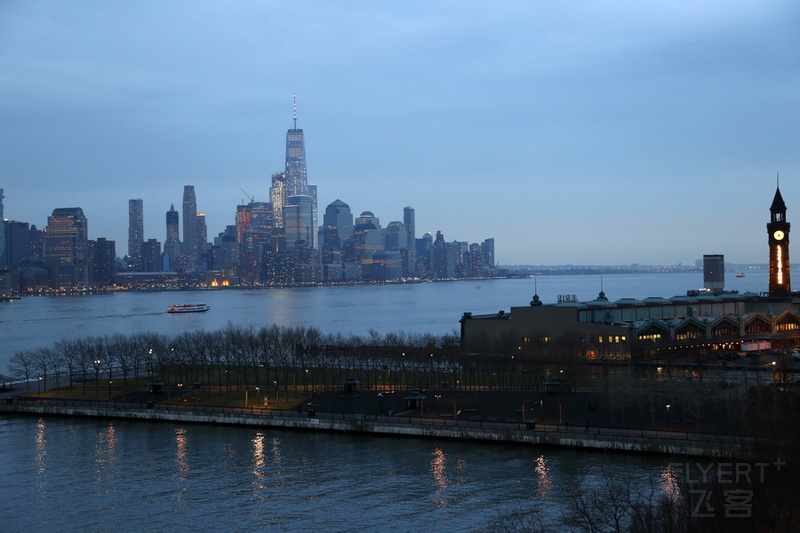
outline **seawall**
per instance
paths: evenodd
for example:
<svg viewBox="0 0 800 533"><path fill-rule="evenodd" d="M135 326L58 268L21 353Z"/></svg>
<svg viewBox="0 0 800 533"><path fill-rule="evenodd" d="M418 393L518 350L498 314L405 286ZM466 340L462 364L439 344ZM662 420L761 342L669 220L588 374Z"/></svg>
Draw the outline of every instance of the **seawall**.
<svg viewBox="0 0 800 533"><path fill-rule="evenodd" d="M558 446L596 450L662 454L667 455L724 458L747 458L754 443L752 439L700 434L671 434L664 432L649 432L633 430L608 430L612 434L604 434L601 428L565 428L561 426L544 426L495 423L484 423L477 425L458 425L435 419L396 417L374 417L362 415L321 414L317 416L284 416L245 410L221 412L92 406L28 405L15 404L0 404L0 413L101 418L192 423L218 424L303 430L362 433L371 434L513 443L527 445Z"/></svg>

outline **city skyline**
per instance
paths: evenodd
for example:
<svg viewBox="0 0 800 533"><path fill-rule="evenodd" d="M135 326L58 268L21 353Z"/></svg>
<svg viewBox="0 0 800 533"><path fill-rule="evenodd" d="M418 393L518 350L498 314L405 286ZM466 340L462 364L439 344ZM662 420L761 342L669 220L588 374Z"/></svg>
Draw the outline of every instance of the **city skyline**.
<svg viewBox="0 0 800 533"><path fill-rule="evenodd" d="M54 208L80 206L89 221L90 238L116 240L118 255L124 255L128 226L124 214L129 198L144 200L144 238L164 241L164 215L186 184L194 184L210 238L235 221L235 206L251 197L268 202L271 175L284 167L285 131L293 125L292 90L297 87L297 128L305 130L309 182L319 184L318 210L340 197L357 213L368 209L387 220L403 220L402 206L415 206L417 235L440 230L449 239L495 237L500 264L687 264L707 253L721 253L732 263L764 263L762 194L779 174L790 222L800 205L797 103L798 6L788 2L706 2L690 6L642 6L637 3L491 6L407 3L401 6L330 6L314 2L300 6L244 2L230 7L202 1L189 10L179 4L77 9L45 1L5 4L0 10L5 38L0 50L0 114L6 126L0 136L5 166L5 217L43 227ZM292 39L280 37L290 27Z"/></svg>

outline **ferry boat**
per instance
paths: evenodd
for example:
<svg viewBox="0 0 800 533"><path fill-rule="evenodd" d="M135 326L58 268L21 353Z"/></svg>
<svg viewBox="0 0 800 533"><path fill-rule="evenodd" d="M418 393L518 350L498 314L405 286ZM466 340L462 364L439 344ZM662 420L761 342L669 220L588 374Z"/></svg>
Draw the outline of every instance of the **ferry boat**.
<svg viewBox="0 0 800 533"><path fill-rule="evenodd" d="M205 312L210 310L210 306L206 304L180 304L176 305L170 305L167 310L167 313L173 313L171 314L182 313L188 313Z"/></svg>
<svg viewBox="0 0 800 533"><path fill-rule="evenodd" d="M745 277L745 274L742 272L738 272L736 275L737 278L740 278Z"/></svg>

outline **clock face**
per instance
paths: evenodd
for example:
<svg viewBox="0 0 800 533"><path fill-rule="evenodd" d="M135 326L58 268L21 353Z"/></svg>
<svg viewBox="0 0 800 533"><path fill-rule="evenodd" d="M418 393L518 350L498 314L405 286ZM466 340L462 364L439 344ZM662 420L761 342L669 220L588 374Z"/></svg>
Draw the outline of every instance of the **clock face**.
<svg viewBox="0 0 800 533"><path fill-rule="evenodd" d="M780 230L778 230L773 233L773 237L777 240L782 240L784 237L784 232Z"/></svg>

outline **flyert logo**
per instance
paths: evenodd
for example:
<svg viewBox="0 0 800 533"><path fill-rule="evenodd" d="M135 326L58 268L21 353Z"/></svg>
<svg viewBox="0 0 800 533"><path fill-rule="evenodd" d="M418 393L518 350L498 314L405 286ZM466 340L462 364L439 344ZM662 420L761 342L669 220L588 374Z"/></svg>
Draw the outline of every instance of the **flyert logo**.
<svg viewBox="0 0 800 533"><path fill-rule="evenodd" d="M721 485L722 509L725 518L750 518L752 514L753 489L745 487L765 483L765 471L773 468L778 471L787 464L778 457L776 461L751 463L745 462L718 462L705 464L699 463L668 463L673 475L682 477L690 485L715 483ZM720 489L689 489L692 500L692 518L715 518L720 509L715 507L714 493ZM728 484L736 487L727 488Z"/></svg>

